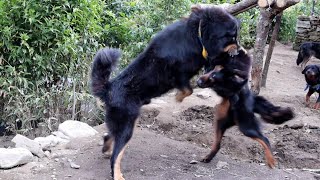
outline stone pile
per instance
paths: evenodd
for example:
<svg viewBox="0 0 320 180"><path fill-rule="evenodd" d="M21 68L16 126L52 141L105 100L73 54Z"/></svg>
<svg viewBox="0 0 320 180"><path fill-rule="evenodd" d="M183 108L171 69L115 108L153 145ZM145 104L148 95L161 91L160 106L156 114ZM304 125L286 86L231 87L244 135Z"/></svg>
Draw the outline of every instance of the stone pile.
<svg viewBox="0 0 320 180"><path fill-rule="evenodd" d="M296 38L293 47L294 50L299 50L300 45L304 42L320 42L320 16L299 16L297 21L296 28Z"/></svg>
<svg viewBox="0 0 320 180"><path fill-rule="evenodd" d="M38 156L36 157L41 158L47 157L50 158L50 154L51 148L68 143L71 139L76 138L87 137L92 136L98 133L98 132L87 124L82 122L76 121L68 120L59 125L59 130L51 133L53 134L46 137L38 137L32 140L22 135L18 134L11 141L15 143L15 148L0 148L0 169L6 169L11 168L31 162L35 159L34 156Z"/></svg>

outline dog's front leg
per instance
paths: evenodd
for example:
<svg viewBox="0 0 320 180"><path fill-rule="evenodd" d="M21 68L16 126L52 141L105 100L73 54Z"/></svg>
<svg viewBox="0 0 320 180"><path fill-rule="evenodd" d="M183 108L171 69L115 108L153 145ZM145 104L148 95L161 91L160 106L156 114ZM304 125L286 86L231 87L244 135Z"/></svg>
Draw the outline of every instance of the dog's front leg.
<svg viewBox="0 0 320 180"><path fill-rule="evenodd" d="M311 96L315 91L310 88L307 94L306 95L305 102L306 100L306 106L309 107L310 105L310 98Z"/></svg>
<svg viewBox="0 0 320 180"><path fill-rule="evenodd" d="M231 113L230 110L230 103L229 99L226 98L225 97L219 105L216 111L217 116L217 120L215 122L215 136L213 144L212 144L210 153L205 156L201 161L201 162L208 163L212 160L218 151L219 151L221 142L223 135L227 129L234 125L236 125L235 124L229 113Z"/></svg>
<svg viewBox="0 0 320 180"><path fill-rule="evenodd" d="M320 110L320 93L319 96L314 106L314 109L318 110L319 108Z"/></svg>

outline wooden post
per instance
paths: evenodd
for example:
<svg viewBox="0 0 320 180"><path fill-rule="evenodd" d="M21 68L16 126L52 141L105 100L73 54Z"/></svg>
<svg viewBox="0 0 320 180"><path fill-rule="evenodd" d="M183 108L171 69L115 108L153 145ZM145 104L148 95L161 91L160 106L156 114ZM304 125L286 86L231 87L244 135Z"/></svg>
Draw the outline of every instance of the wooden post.
<svg viewBox="0 0 320 180"><path fill-rule="evenodd" d="M273 18L273 16L271 12L266 10L266 9L261 8L260 11L259 19L256 32L257 32L256 39L254 46L254 47L253 61L251 74L252 78L251 89L255 95L260 93L261 82L261 78L263 63L264 51L264 47L265 47L268 34L270 27L271 22Z"/></svg>
<svg viewBox="0 0 320 180"><path fill-rule="evenodd" d="M276 16L276 21L273 30L272 36L270 41L268 50L265 61L262 76L262 80L261 85L262 87L266 87L266 81L269 67L275 43L278 37L278 35L280 28L281 20L282 16L282 12Z"/></svg>
<svg viewBox="0 0 320 180"><path fill-rule="evenodd" d="M256 41L254 47L253 61L251 74L252 78L252 80L251 89L253 93L258 94L260 93L263 62L264 52L264 48L266 44L266 41L270 27L269 25L272 21L275 16L280 13L287 8L301 1L299 0L278 0L273 3L274 4L267 7L269 8L262 7L260 8L260 12L259 21L257 27L257 32ZM258 0L258 4L261 4L262 1L268 1L266 0ZM268 68L269 64L264 68Z"/></svg>

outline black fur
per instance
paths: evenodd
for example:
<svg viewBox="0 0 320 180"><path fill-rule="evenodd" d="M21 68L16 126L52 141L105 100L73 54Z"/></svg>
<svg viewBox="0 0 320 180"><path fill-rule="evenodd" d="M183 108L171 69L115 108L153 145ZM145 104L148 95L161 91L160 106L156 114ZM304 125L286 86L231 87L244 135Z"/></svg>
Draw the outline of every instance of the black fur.
<svg viewBox="0 0 320 180"><path fill-rule="evenodd" d="M161 95L174 88L184 91L186 88L190 93L192 90L189 81L202 67L208 64L210 60L215 59L229 44L237 44L236 40L238 25L237 20L221 8L195 8L188 18L182 19L170 25L156 35L143 52L125 69L117 76L113 79L109 80L110 73L112 68L119 56L119 51L107 48L99 51L94 59L91 77L92 81L91 88L94 95L98 97L105 103L106 111L106 117L105 121L110 132L108 139L114 139L113 151L111 159L111 165L112 175L115 175L114 168L115 162L120 152L125 146L132 136L135 121L139 114L140 109L143 104L150 102L150 99ZM207 61L202 55L202 46L198 36L198 31L201 20L201 39L208 53Z"/></svg>
<svg viewBox="0 0 320 180"><path fill-rule="evenodd" d="M300 63L304 69L307 63L310 59L312 56L317 58L320 59L320 42L304 42L300 47L300 48L296 62L298 66Z"/></svg>
<svg viewBox="0 0 320 180"><path fill-rule="evenodd" d="M216 65L223 65L223 69L219 70L220 71L213 70L199 78L198 83L199 87L211 87L219 95L223 98L222 102L218 106L216 124L216 140L212 146L212 150L203 160L203 162L210 162L212 158L216 155L220 148L220 143L224 132L229 128L235 125L238 125L241 132L247 136L255 139L262 144L265 149L267 161L270 167L274 167L274 160L270 148L270 144L268 140L261 132L257 118L254 113L258 113L266 122L274 124L280 124L293 118L294 116L292 110L289 108L284 108L277 106L275 106L264 98L263 97L254 95L250 90L248 84L248 76L251 64L250 57L241 49L238 56L232 57L227 55L221 56L215 61Z"/></svg>
<svg viewBox="0 0 320 180"><path fill-rule="evenodd" d="M318 98L314 107L315 109L319 109L320 107L320 66L316 65L309 65L305 67L305 68L302 72L303 75L304 73L305 78L308 88L309 89L307 94L306 95L306 102L308 106L310 103L310 96L316 92L318 93Z"/></svg>

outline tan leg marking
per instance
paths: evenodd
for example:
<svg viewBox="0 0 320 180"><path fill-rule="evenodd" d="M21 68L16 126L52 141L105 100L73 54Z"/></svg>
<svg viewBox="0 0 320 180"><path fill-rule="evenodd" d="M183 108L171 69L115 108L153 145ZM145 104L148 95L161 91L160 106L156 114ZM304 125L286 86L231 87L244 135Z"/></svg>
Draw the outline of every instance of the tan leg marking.
<svg viewBox="0 0 320 180"><path fill-rule="evenodd" d="M123 174L121 173L121 169L120 165L123 154L126 147L126 145L121 151L118 156L115 163L114 168L114 180L126 180L123 178Z"/></svg>
<svg viewBox="0 0 320 180"><path fill-rule="evenodd" d="M320 103L318 101L316 104L315 102L314 109L318 110L316 109L320 109Z"/></svg>
<svg viewBox="0 0 320 180"><path fill-rule="evenodd" d="M310 97L307 93L306 98L306 106L309 107L310 105Z"/></svg>
<svg viewBox="0 0 320 180"><path fill-rule="evenodd" d="M183 101L185 97L190 96L192 93L193 92L189 89L186 88L181 91L180 89L177 93L176 96L176 101L178 102L182 102Z"/></svg>
<svg viewBox="0 0 320 180"><path fill-rule="evenodd" d="M221 103L218 105L217 112L217 120L221 120L225 117L227 116L228 111L230 107L230 103L229 99L225 98L223 98Z"/></svg>
<svg viewBox="0 0 320 180"><path fill-rule="evenodd" d="M270 168L274 168L275 166L275 162L276 162L273 156L271 151L265 142L260 139L256 138L252 138L261 144L264 149L265 153L265 157L268 165Z"/></svg>

